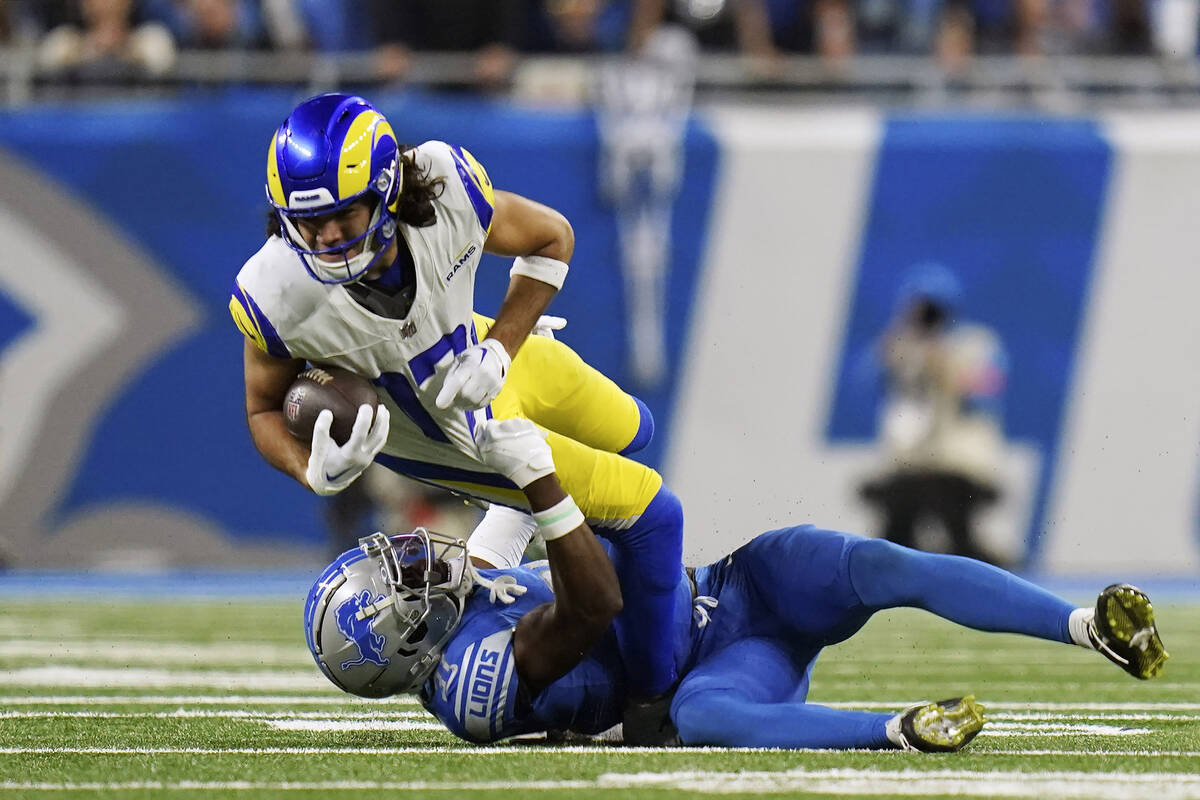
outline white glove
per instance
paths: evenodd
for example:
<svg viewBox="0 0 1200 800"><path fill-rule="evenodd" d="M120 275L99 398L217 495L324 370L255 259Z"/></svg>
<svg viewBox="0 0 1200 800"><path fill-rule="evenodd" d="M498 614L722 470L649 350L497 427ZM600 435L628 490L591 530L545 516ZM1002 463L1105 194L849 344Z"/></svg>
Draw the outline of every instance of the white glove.
<svg viewBox="0 0 1200 800"><path fill-rule="evenodd" d="M522 489L532 482L555 471L551 450L546 438L546 433L527 419L514 418L505 420L490 419L476 426L474 436L481 460L488 467L504 475Z"/></svg>
<svg viewBox="0 0 1200 800"><path fill-rule="evenodd" d="M543 315L538 318L532 330L533 335L541 336L546 338L555 339L554 332L561 330L566 326L567 320L562 317L547 315Z"/></svg>
<svg viewBox="0 0 1200 800"><path fill-rule="evenodd" d="M334 415L327 409L320 412L314 425L311 452L306 471L306 478L311 489L318 495L326 496L338 493L350 485L372 462L387 440L390 422L390 414L385 406L379 405L372 416L371 406L364 404L359 409L350 437L344 445L338 446L329 434Z"/></svg>
<svg viewBox="0 0 1200 800"><path fill-rule="evenodd" d="M458 355L451 364L435 403L440 410L454 407L463 410L472 410L484 407L496 397L500 391L511 363L511 358L501 343L494 339L486 338L479 344L468 348Z"/></svg>

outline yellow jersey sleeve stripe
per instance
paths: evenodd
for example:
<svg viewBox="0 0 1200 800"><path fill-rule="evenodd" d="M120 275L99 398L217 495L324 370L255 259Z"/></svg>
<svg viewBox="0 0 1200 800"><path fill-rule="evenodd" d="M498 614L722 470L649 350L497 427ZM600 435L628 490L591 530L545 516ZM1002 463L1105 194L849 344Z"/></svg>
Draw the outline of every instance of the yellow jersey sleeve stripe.
<svg viewBox="0 0 1200 800"><path fill-rule="evenodd" d="M490 232L495 203L495 195L493 186L485 169L465 148L450 146L457 171L481 225L485 232Z"/></svg>
<svg viewBox="0 0 1200 800"><path fill-rule="evenodd" d="M292 357L288 349L275 329L252 298L239 284L236 283L229 304L229 309L235 323L241 332L264 352L277 358L288 359Z"/></svg>

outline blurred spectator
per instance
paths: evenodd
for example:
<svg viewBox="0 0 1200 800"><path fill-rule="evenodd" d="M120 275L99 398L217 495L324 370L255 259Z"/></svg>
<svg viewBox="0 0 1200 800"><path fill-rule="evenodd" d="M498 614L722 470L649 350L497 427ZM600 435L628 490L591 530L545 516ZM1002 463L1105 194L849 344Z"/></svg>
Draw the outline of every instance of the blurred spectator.
<svg viewBox="0 0 1200 800"><path fill-rule="evenodd" d="M258 49L270 46L263 24L259 4L251 0L174 0L174 17L172 29L180 46L185 48L214 50L227 49Z"/></svg>
<svg viewBox="0 0 1200 800"><path fill-rule="evenodd" d="M604 52L618 50L623 46L629 23L629 0L545 0L534 4L523 44L524 49L535 52L574 53Z"/></svg>
<svg viewBox="0 0 1200 800"><path fill-rule="evenodd" d="M167 27L158 21L138 21L139 10L133 0L79 0L47 11L61 13L67 21L50 30L39 45L38 62L43 69L59 77L82 82L125 83L162 76L170 70L175 60L175 46L173 38Z"/></svg>
<svg viewBox="0 0 1200 800"><path fill-rule="evenodd" d="M371 24L377 35L377 65L380 76L386 80L401 80L409 70L414 52L425 51L469 52L473 54L473 72L475 81L481 88L494 89L504 85L509 79L515 66L522 27L524 7L521 0L373 0Z"/></svg>
<svg viewBox="0 0 1200 800"><path fill-rule="evenodd" d="M318 50L327 52L368 51L378 42L373 26L376 0L265 0L266 3L274 4L283 3L293 5L305 28L309 42Z"/></svg>
<svg viewBox="0 0 1200 800"><path fill-rule="evenodd" d="M263 25L274 48L282 50L292 50L304 48L310 43L301 9L296 0L261 0ZM336 10L339 5L331 0L327 5Z"/></svg>
<svg viewBox="0 0 1200 800"><path fill-rule="evenodd" d="M1003 347L991 329L958 319L962 290L958 279L941 265L922 265L911 272L904 284L894 320L876 345L875 360L887 387L880 420L880 442L886 462L882 475L862 485L862 497L878 508L884 517L883 538L914 548L928 543L917 540L921 523L939 522L949 541L948 552L994 562L998 559L978 542L974 528L975 512L999 498L997 479L1003 444L1001 405L1007 366Z"/></svg>
<svg viewBox="0 0 1200 800"><path fill-rule="evenodd" d="M944 9L939 19L935 36L934 49L935 59L945 74L952 77L960 76L966 71L976 47L975 32L975 22L969 11L963 6L953 5Z"/></svg>
<svg viewBox="0 0 1200 800"><path fill-rule="evenodd" d="M780 67L780 53L774 42L771 30L771 20L766 0L635 0L629 35L629 50L638 53L652 32L665 23L678 24L693 31L703 50L739 50L751 58L750 67L758 77L771 77L778 74Z"/></svg>
<svg viewBox="0 0 1200 800"><path fill-rule="evenodd" d="M7 0L0 0L0 44L5 44L13 39L15 26L13 19L13 10Z"/></svg>
<svg viewBox="0 0 1200 800"><path fill-rule="evenodd" d="M1150 51L1150 26L1147 0L1015 0L1015 38L1013 50L1021 55L1067 54L1144 54Z"/></svg>

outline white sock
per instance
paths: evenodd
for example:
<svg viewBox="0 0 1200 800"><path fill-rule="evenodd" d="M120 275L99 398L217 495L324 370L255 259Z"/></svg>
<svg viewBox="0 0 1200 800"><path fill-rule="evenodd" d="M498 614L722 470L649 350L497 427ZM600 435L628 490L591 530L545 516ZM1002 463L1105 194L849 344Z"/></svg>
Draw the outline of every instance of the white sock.
<svg viewBox="0 0 1200 800"><path fill-rule="evenodd" d="M901 722L904 712L894 716L885 723L885 732L889 741L899 749L910 749L901 732Z"/></svg>
<svg viewBox="0 0 1200 800"><path fill-rule="evenodd" d="M1094 649L1087 632L1089 626L1094 618L1095 608L1077 608L1069 614L1068 626L1071 639L1075 644L1090 649Z"/></svg>

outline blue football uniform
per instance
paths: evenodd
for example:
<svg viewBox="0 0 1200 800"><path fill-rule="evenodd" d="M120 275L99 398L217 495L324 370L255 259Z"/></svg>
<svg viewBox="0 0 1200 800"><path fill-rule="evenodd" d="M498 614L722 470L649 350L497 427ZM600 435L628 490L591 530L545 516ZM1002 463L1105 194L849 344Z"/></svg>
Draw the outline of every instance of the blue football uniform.
<svg viewBox="0 0 1200 800"><path fill-rule="evenodd" d="M881 540L801 526L765 533L719 561L694 571L694 583L681 569L676 587L673 649L679 681L670 711L685 744L798 748L802 747L889 747L884 725L892 715L827 708L806 702L810 673L822 648L853 636L877 610L900 606L919 607L974 629L1022 633L1053 641L1070 642L1067 620L1075 606L996 567L963 558L918 552ZM639 625L639 618L624 611L578 666L536 694L523 688L515 668L512 642L517 620L534 608L553 599L545 563L512 569L482 571L486 578L508 573L529 590L510 605L490 604L487 592L476 590L468 600L460 626L443 653L438 669L421 691L421 702L456 735L473 742L491 742L518 734L555 729L593 735L619 722L626 699L633 691L622 657L622 628ZM612 551L615 568L622 572L622 552Z"/></svg>
<svg viewBox="0 0 1200 800"><path fill-rule="evenodd" d="M575 668L534 695L522 686L514 666L513 635L518 620L536 607L554 600L546 561L513 568L479 571L487 579L509 574L528 590L511 604L490 603L488 591L478 589L469 596L460 625L443 652L437 668L420 692L421 703L457 736L476 743L490 742L521 734L554 729L595 735L620 722L628 687L628 675L618 642L617 629L631 620L620 618ZM675 647L677 669L684 667L691 639L691 589L685 573L680 569L676 600Z"/></svg>

